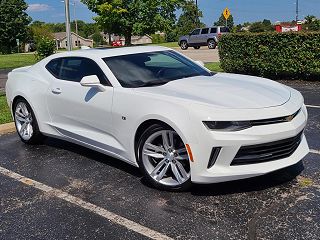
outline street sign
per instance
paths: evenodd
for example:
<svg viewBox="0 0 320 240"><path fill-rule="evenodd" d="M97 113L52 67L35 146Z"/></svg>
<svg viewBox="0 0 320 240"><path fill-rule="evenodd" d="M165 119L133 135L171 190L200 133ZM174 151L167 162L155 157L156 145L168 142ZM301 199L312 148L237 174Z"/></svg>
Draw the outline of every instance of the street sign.
<svg viewBox="0 0 320 240"><path fill-rule="evenodd" d="M230 10L226 7L223 12L223 15L226 20L230 17Z"/></svg>
<svg viewBox="0 0 320 240"><path fill-rule="evenodd" d="M21 45L20 44L19 39L16 39L17 46Z"/></svg>

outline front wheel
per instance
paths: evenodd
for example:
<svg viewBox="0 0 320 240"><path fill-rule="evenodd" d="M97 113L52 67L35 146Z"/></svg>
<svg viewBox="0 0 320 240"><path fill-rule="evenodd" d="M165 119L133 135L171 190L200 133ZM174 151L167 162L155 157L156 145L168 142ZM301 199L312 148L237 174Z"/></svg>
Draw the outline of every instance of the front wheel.
<svg viewBox="0 0 320 240"><path fill-rule="evenodd" d="M183 50L187 50L188 49L188 45L187 41L181 41L180 44L181 49Z"/></svg>
<svg viewBox="0 0 320 240"><path fill-rule="evenodd" d="M21 98L15 102L13 109L14 115L14 119L17 132L20 138L24 143L31 144L37 144L42 142L44 138L39 129L37 121L33 112L30 106L27 101Z"/></svg>
<svg viewBox="0 0 320 240"><path fill-rule="evenodd" d="M186 148L182 140L174 130L167 126L156 124L146 129L140 139L138 146L138 160L140 168L143 173L146 180L153 186L161 190L182 191L188 189L191 184L191 179L190 162Z"/></svg>
<svg viewBox="0 0 320 240"><path fill-rule="evenodd" d="M216 40L209 40L208 43L208 48L211 49L215 49L217 45L218 44L214 41Z"/></svg>

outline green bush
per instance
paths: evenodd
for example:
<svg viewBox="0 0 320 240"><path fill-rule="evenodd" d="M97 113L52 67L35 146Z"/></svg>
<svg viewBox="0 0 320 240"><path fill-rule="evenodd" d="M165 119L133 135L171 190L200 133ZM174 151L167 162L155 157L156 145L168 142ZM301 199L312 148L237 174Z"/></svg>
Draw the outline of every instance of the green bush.
<svg viewBox="0 0 320 240"><path fill-rule="evenodd" d="M55 54L56 46L55 42L53 39L46 37L41 37L37 42L36 46L37 50L36 57L39 61L40 60L53 54L54 52Z"/></svg>
<svg viewBox="0 0 320 240"><path fill-rule="evenodd" d="M165 36L158 34L153 34L151 35L152 39L152 43L158 44L159 43L164 43L165 41Z"/></svg>
<svg viewBox="0 0 320 240"><path fill-rule="evenodd" d="M307 32L292 33L275 33L239 33L223 35L218 43L221 66L226 72L255 75L275 79L293 79L320 80L320 32L306 33Z"/></svg>

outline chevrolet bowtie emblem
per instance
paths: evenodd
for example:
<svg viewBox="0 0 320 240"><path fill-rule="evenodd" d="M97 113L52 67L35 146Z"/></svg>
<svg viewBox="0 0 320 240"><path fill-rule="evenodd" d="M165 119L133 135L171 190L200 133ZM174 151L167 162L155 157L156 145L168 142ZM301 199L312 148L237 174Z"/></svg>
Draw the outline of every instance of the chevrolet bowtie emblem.
<svg viewBox="0 0 320 240"><path fill-rule="evenodd" d="M291 116L286 117L286 119L288 122L292 121L292 120L294 117L294 115L289 115Z"/></svg>

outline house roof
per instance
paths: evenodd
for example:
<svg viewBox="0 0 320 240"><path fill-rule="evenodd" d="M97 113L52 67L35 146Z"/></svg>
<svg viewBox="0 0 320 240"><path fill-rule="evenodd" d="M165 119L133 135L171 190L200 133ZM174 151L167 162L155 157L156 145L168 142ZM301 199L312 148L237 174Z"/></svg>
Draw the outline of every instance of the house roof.
<svg viewBox="0 0 320 240"><path fill-rule="evenodd" d="M55 32L57 33L53 33L54 37L56 40L60 40L60 41L64 39L66 39L66 32ZM71 32L71 34L77 36L82 39L86 41L92 41L91 39L87 39L83 37L80 37L82 36L75 34L77 33Z"/></svg>

